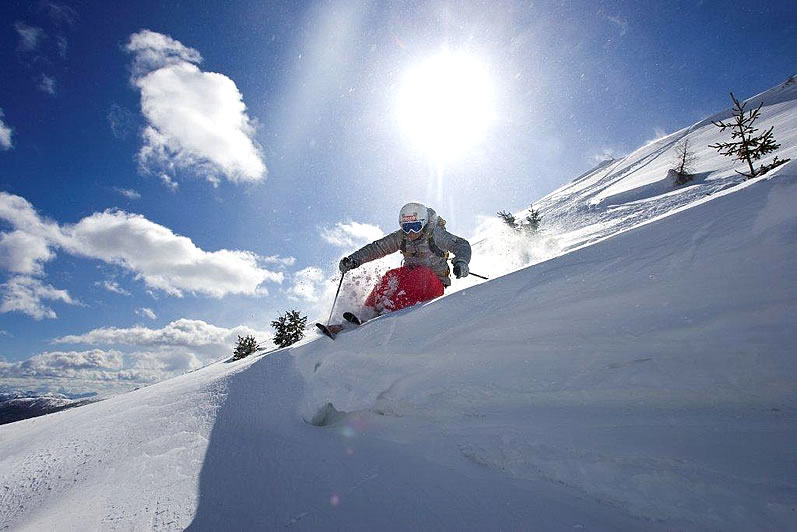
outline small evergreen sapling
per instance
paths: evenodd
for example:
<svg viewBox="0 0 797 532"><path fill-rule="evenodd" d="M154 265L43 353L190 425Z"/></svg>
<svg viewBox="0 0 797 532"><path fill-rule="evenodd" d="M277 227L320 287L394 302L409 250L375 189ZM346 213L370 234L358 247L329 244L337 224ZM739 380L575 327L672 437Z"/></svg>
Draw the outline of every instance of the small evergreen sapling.
<svg viewBox="0 0 797 532"><path fill-rule="evenodd" d="M759 160L764 156L778 149L780 145L775 142L771 127L761 135L754 135L758 129L753 127L753 123L759 116L763 102L753 111L745 112L746 103L740 103L731 92L731 97L734 103L733 116L733 122L712 122L723 131L730 127L732 142L718 143L708 146L715 149L723 155L731 156L748 164L749 173L737 172L749 179L761 175L774 168L791 160L779 160L776 156L774 161L768 165L762 165L757 171L754 167L753 162Z"/></svg>
<svg viewBox="0 0 797 532"><path fill-rule="evenodd" d="M515 217L510 213L503 211L496 213L505 223L513 229L517 229L516 221Z"/></svg>
<svg viewBox="0 0 797 532"><path fill-rule="evenodd" d="M537 231L542 220L542 217L539 212L533 208L533 205L529 205L529 213L522 221L518 222L516 218L510 213L503 211L498 212L497 214L509 227L518 232L524 232L528 234L533 234Z"/></svg>
<svg viewBox="0 0 797 532"><path fill-rule="evenodd" d="M307 316L301 316L298 311L292 310L280 316L275 320L271 322L271 326L275 329L276 333L273 340L276 345L280 347L287 347L297 342L303 338L307 320Z"/></svg>
<svg viewBox="0 0 797 532"><path fill-rule="evenodd" d="M250 335L245 337L238 336L237 344L234 350L233 356L233 360L239 360L248 356L262 349L253 336Z"/></svg>
<svg viewBox="0 0 797 532"><path fill-rule="evenodd" d="M696 160L696 157L689 147L689 139L685 138L675 146L676 156L675 160L676 168L672 170L674 173L675 185L682 185L690 181L694 178L693 170L693 166Z"/></svg>
<svg viewBox="0 0 797 532"><path fill-rule="evenodd" d="M533 233L537 231L542 221L542 217L539 211L534 209L532 204L529 204L529 215L525 219L528 223L523 225L525 229Z"/></svg>

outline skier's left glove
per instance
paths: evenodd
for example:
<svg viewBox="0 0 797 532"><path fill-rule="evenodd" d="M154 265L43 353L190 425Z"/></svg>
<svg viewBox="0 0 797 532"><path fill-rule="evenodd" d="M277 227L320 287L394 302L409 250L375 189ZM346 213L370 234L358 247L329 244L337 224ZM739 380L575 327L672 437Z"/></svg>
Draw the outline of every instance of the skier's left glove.
<svg viewBox="0 0 797 532"><path fill-rule="evenodd" d="M339 264L339 270L344 274L349 271L358 267L359 265L355 260L350 257L344 257Z"/></svg>
<svg viewBox="0 0 797 532"><path fill-rule="evenodd" d="M467 263L463 261L455 261L453 268L453 272L456 278L460 278L467 277L469 273L469 269Z"/></svg>

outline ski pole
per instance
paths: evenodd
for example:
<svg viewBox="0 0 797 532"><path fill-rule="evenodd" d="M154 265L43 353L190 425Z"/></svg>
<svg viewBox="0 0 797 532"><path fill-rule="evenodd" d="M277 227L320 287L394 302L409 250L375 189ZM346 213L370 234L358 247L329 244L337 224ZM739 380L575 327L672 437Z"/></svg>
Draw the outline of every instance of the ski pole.
<svg viewBox="0 0 797 532"><path fill-rule="evenodd" d="M327 321L327 326L328 326L334 311L335 306L342 284L345 274L346 273L342 273L340 282L336 292L331 311Z"/></svg>
<svg viewBox="0 0 797 532"><path fill-rule="evenodd" d="M489 278L475 273L469 271L469 275L472 275L478 278L486 280L489 280Z"/></svg>

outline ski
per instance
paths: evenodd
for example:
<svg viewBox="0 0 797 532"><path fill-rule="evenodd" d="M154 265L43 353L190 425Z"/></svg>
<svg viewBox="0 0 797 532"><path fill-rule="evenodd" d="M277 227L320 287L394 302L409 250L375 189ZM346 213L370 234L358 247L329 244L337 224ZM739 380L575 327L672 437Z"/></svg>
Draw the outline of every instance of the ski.
<svg viewBox="0 0 797 532"><path fill-rule="evenodd" d="M356 315L350 312L346 312L343 314L343 318L349 322L359 326L363 323L362 322Z"/></svg>
<svg viewBox="0 0 797 532"><path fill-rule="evenodd" d="M316 327L326 336L333 340L335 339L335 333L333 333L326 325L319 323L315 323Z"/></svg>

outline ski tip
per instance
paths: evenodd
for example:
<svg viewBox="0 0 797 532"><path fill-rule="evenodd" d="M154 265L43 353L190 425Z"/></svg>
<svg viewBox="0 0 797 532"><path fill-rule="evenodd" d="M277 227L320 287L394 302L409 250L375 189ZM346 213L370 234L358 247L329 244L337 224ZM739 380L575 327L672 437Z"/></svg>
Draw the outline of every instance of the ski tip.
<svg viewBox="0 0 797 532"><path fill-rule="evenodd" d="M348 321L357 325L361 325L362 323L360 319L357 316L350 312L346 312L343 314L343 318Z"/></svg>
<svg viewBox="0 0 797 532"><path fill-rule="evenodd" d="M333 340L335 339L335 335L329 329L326 325L319 323L315 323L316 327L326 336Z"/></svg>

